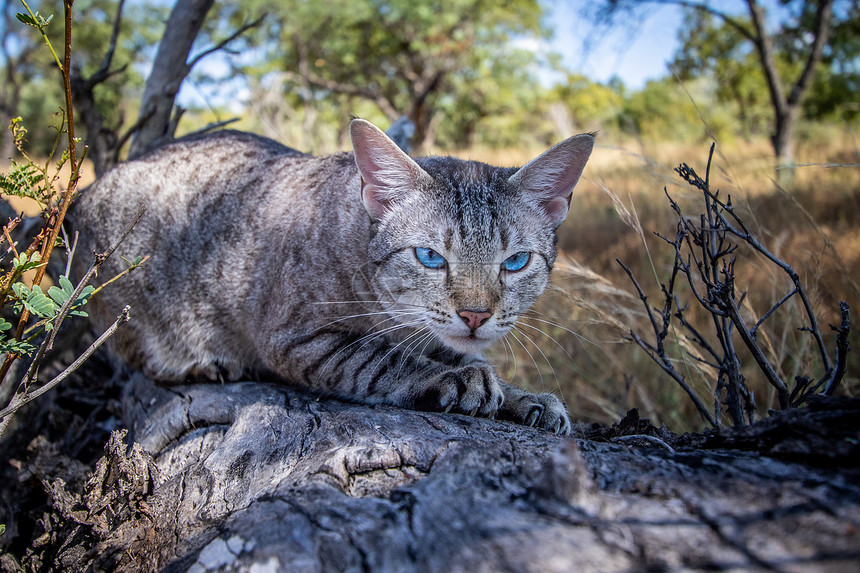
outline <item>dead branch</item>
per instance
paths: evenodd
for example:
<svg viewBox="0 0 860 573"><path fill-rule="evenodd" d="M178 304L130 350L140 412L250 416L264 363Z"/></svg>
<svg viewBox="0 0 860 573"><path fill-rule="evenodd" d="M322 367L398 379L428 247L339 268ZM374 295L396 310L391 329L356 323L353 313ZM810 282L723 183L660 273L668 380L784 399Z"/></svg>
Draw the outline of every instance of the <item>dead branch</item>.
<svg viewBox="0 0 860 573"><path fill-rule="evenodd" d="M22 394L16 394L9 405L0 412L0 436L2 436L11 418L20 408L37 399L55 387L75 371L126 322L130 319L129 313L130 307L126 306L111 326L76 359L58 375L48 382L32 392L26 392Z"/></svg>
<svg viewBox="0 0 860 573"><path fill-rule="evenodd" d="M239 29L229 36L215 45L195 56L187 65L188 71L204 58L218 51L226 49L228 45L243 35L248 31L257 27L266 19L266 14L251 22L243 24Z"/></svg>
<svg viewBox="0 0 860 573"><path fill-rule="evenodd" d="M35 355L27 372L17 386L18 390L13 396L7 406L0 414L0 418L10 415L26 403L31 401L53 387L65 378L62 374L48 384L54 383L49 387L43 386L31 393L29 390L32 383L36 380L40 366L46 353L51 350L56 336L80 294L102 265L113 253L125 239L144 214L146 208L142 207L119 238L102 253L95 253L93 262L72 293L59 310L51 330ZM124 312L117 320L116 328L112 327L97 341L97 345L86 351L78 360L83 360L102 344L106 338L113 334L118 326L128 320L128 313ZM0 421L0 435L8 421Z"/></svg>
<svg viewBox="0 0 860 573"><path fill-rule="evenodd" d="M619 262L629 276L645 307L655 338L653 346L631 330L630 337L690 396L700 413L706 411L682 375L676 371L663 343L673 317L687 334L687 338L713 358L716 363L698 357L694 358L717 370L715 389L715 417L703 416L717 428L720 418L720 407L724 402L734 425L744 425L755 420L755 405L752 393L747 386L734 340L735 330L766 380L775 389L781 410L796 406L817 392L832 393L844 375L850 328L850 317L846 303L840 303L842 322L837 330L836 367L832 365L811 304L798 275L790 265L769 251L750 231L731 203L731 196L724 201L710 188L709 175L714 149L712 144L704 180L688 164L682 164L675 170L688 184L700 190L704 201L704 210L697 222L684 215L679 205L664 191L671 207L679 218L675 240L659 236L676 250L672 273L668 286L661 285L664 305L661 313L662 325L658 324L657 311L649 306L643 290L629 269ZM811 332L816 342L824 374L814 385L810 376L797 376L793 392L756 338L759 329L793 297L799 297L807 323L800 329ZM740 240L786 273L793 286L752 325L748 325L740 310L747 293L737 293L735 286L735 269L738 245L729 240L733 237ZM675 279L679 273L685 276L691 292L701 307L710 314L719 347L711 344L701 331L688 322L684 316L685 308L674 294ZM678 310L672 315L672 305Z"/></svg>

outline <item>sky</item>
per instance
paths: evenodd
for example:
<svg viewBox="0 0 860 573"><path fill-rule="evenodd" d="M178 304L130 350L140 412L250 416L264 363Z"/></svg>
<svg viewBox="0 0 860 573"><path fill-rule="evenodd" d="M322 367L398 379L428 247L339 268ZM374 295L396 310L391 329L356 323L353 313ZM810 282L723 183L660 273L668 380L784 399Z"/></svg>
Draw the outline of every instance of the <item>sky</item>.
<svg viewBox="0 0 860 573"><path fill-rule="evenodd" d="M672 59L679 44L677 36L681 10L673 6L654 7L646 18L640 20L635 27L616 26L605 32L594 34L589 22L577 13L576 2L558 3L552 17L555 33L550 45L553 50L562 55L567 68L580 73L595 81L605 83L615 76L620 77L628 88L635 90L643 87L648 80L665 76L668 71L667 65Z"/></svg>
<svg viewBox="0 0 860 573"><path fill-rule="evenodd" d="M679 45L678 32L683 20L683 10L677 6L654 4L647 8L645 16L627 25L619 24L595 35L591 23L580 14L583 7L588 5L591 0L556 0L547 4L552 10L548 20L554 31L554 37L547 47L563 56L566 68L604 84L614 76L621 78L626 86L632 90L642 89L648 80L661 78L670 73L668 65ZM711 4L730 14L745 14L747 10L744 0L721 0ZM772 15L777 0L762 0L762 4ZM586 46L587 38L591 38L590 47Z"/></svg>

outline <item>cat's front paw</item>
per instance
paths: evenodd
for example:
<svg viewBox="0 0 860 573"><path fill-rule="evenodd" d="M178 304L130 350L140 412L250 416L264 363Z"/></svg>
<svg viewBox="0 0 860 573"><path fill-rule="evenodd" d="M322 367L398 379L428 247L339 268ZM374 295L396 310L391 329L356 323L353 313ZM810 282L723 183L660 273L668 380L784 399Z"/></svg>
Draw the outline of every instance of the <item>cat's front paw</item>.
<svg viewBox="0 0 860 573"><path fill-rule="evenodd" d="M415 407L422 410L441 411L453 411L466 414L487 417L494 416L501 406L504 399L503 389L492 366L485 363L475 363L443 372L431 378L415 402Z"/></svg>
<svg viewBox="0 0 860 573"><path fill-rule="evenodd" d="M558 397L549 393L536 394L513 387L505 385L505 397L503 405L498 414L499 418L509 420L521 424L548 430L560 435L568 435L571 431L571 424L569 416L564 405Z"/></svg>

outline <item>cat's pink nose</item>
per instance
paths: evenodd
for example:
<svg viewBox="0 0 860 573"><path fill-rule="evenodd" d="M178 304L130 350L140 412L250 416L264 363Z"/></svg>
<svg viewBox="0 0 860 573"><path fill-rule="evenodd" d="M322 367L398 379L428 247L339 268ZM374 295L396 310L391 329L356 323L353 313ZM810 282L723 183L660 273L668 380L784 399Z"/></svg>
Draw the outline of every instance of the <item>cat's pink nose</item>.
<svg viewBox="0 0 860 573"><path fill-rule="evenodd" d="M480 311L465 310L458 312L458 314L470 329L473 332L482 325L492 316L492 312Z"/></svg>

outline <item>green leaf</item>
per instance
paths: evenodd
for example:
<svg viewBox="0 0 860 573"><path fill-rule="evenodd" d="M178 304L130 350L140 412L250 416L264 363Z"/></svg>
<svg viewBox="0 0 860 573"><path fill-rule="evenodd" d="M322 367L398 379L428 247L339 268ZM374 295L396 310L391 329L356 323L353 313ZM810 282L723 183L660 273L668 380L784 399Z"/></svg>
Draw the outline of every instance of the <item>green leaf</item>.
<svg viewBox="0 0 860 573"><path fill-rule="evenodd" d="M21 22L29 26L38 27L36 21L32 17L27 14L23 13L16 13L16 18Z"/></svg>
<svg viewBox="0 0 860 573"><path fill-rule="evenodd" d="M0 319L0 332L4 332L12 328L12 324L1 318Z"/></svg>
<svg viewBox="0 0 860 573"><path fill-rule="evenodd" d="M41 265L40 255L38 252L34 252L28 259L26 253L22 253L13 259L13 267L18 271L22 273L37 267Z"/></svg>
<svg viewBox="0 0 860 573"><path fill-rule="evenodd" d="M49 296L59 305L64 304L69 297L69 294L62 289L55 286L51 286L48 290Z"/></svg>
<svg viewBox="0 0 860 573"><path fill-rule="evenodd" d="M60 286L65 293L70 296L74 290L74 286L71 282L65 275L61 275L59 279Z"/></svg>
<svg viewBox="0 0 860 573"><path fill-rule="evenodd" d="M18 298L23 299L27 297L29 290L24 284L20 282L16 282L11 286L14 292Z"/></svg>
<svg viewBox="0 0 860 573"><path fill-rule="evenodd" d="M0 338L0 353L8 354L11 353L21 355L30 355L35 350L35 346L23 341L18 341L14 339L10 339Z"/></svg>
<svg viewBox="0 0 860 573"><path fill-rule="evenodd" d="M38 285L34 285L25 298L21 301L26 309L32 313L42 318L50 318L59 307L56 303L43 293L41 289Z"/></svg>

